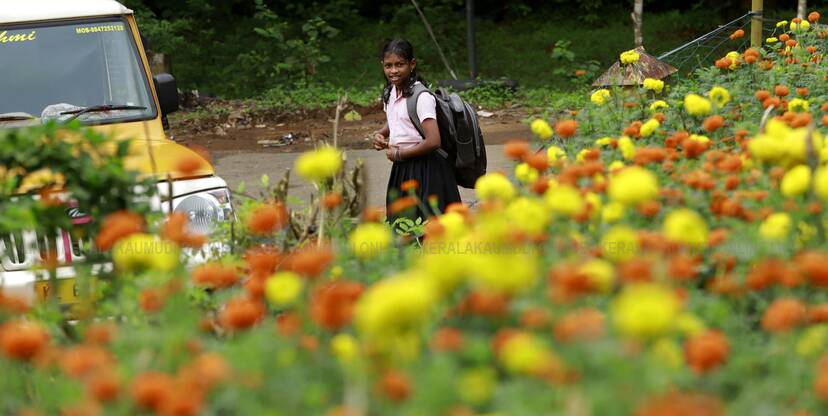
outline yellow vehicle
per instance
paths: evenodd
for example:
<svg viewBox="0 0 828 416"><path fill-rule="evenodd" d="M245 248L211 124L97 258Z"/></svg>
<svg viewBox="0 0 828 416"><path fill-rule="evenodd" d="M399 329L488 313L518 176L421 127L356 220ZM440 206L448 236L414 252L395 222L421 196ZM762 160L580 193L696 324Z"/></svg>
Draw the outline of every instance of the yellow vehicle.
<svg viewBox="0 0 828 416"><path fill-rule="evenodd" d="M184 175L176 171L177 163L185 157L193 157L193 151L170 140L165 134L162 121L166 115L178 109L178 93L174 78L168 74L152 75L132 11L114 0L6 0L0 11L0 129L17 128L50 120L65 121L76 119L83 125L118 138L133 138L133 144L126 165L158 179L158 199L152 202L158 210L168 211L170 204L160 202L172 191L172 209L188 214L193 232L207 233L219 221L229 220L233 217L229 191L224 180L216 175L211 165L205 159L196 172ZM60 283L57 289L62 302L71 303L75 295L72 262L83 258L81 245L64 232L56 236L44 236L31 232L0 234L0 285L4 290L30 299L45 295L51 289L40 270L35 270L43 248L53 246L62 265L56 272ZM69 210L69 216L79 213Z"/></svg>

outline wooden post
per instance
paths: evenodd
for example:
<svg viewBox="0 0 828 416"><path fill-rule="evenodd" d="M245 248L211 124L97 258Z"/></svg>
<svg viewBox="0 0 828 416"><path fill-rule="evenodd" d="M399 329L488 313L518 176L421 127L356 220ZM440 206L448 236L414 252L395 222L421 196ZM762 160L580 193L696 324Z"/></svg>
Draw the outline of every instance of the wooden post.
<svg viewBox="0 0 828 416"><path fill-rule="evenodd" d="M806 18L807 6L807 0L798 0L797 17L801 19L805 19Z"/></svg>
<svg viewBox="0 0 828 416"><path fill-rule="evenodd" d="M633 21L634 33L634 41L635 47L643 46L642 24L643 4L643 0L636 0L634 3L634 10L631 16Z"/></svg>
<svg viewBox="0 0 828 416"><path fill-rule="evenodd" d="M752 17L751 22L751 47L761 47L763 41L762 24L763 0L752 0L752 12L755 13Z"/></svg>

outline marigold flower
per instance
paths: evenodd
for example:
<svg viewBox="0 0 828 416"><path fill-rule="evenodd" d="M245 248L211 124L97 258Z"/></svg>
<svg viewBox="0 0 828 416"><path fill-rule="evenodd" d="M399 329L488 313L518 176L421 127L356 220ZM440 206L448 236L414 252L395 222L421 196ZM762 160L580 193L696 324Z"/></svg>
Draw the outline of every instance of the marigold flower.
<svg viewBox="0 0 828 416"><path fill-rule="evenodd" d="M550 216L546 206L549 206L554 212L556 207L549 205L545 206L543 200L520 197L510 202L506 209L506 216L511 224L518 230L525 233L530 236L536 236L542 234L545 230L550 220Z"/></svg>
<svg viewBox="0 0 828 416"><path fill-rule="evenodd" d="M808 14L807 18L810 23L815 23L819 21L820 17L820 13L816 11L813 11Z"/></svg>
<svg viewBox="0 0 828 416"><path fill-rule="evenodd" d="M787 213L781 212L783 213L774 213L767 217L760 225L759 232L762 237L767 240L774 241L784 240L789 233L792 222L790 217Z"/></svg>
<svg viewBox="0 0 828 416"><path fill-rule="evenodd" d="M645 283L639 283L626 286L618 296L614 299L610 309L615 328L624 336L641 339L659 336L669 332L673 325L680 309L680 301L673 291L655 284Z"/></svg>
<svg viewBox="0 0 828 416"><path fill-rule="evenodd" d="M479 199L484 200L496 200L507 201L513 198L515 194L515 189L510 180L500 173L492 172L493 173L488 173L480 177L475 184L475 190Z"/></svg>
<svg viewBox="0 0 828 416"><path fill-rule="evenodd" d="M304 282L299 275L293 272L280 272L273 275L265 281L265 296L270 303L277 307L284 307L289 306L296 302L303 290L304 286Z"/></svg>
<svg viewBox="0 0 828 416"><path fill-rule="evenodd" d="M703 125L704 129L708 132L714 132L720 128L724 125L724 118L719 115L713 115L708 117L704 120Z"/></svg>
<svg viewBox="0 0 828 416"><path fill-rule="evenodd" d="M297 159L295 163L295 168L299 175L310 181L318 183L331 178L338 173L342 166L342 155L338 150L328 146L324 146L315 150L303 153Z"/></svg>
<svg viewBox="0 0 828 416"><path fill-rule="evenodd" d="M405 374L395 370L390 370L385 372L379 381L378 388L386 397L395 402L401 402L407 400L412 393L413 388L410 379Z"/></svg>
<svg viewBox="0 0 828 416"><path fill-rule="evenodd" d="M484 366L465 370L460 374L457 380L457 392L461 399L465 402L476 405L482 405L490 401L496 390L497 384L497 372L492 368ZM463 413L456 415L461 416Z"/></svg>
<svg viewBox="0 0 828 416"><path fill-rule="evenodd" d="M765 43L772 44L777 43L779 40L775 37L768 37L767 39L766 37Z"/></svg>
<svg viewBox="0 0 828 416"><path fill-rule="evenodd" d="M788 87L780 85L776 85L774 89L774 94L779 97L784 97L788 95L789 91Z"/></svg>
<svg viewBox="0 0 828 416"><path fill-rule="evenodd" d="M639 248L639 239L635 232L630 228L623 226L616 226L607 231L601 239L600 244L602 256L606 258L615 261L624 261L632 259L638 254Z"/></svg>
<svg viewBox="0 0 828 416"><path fill-rule="evenodd" d="M227 288L237 284L240 278L238 269L234 266L225 265L218 262L212 262L196 267L192 272L192 279L195 284L199 286L215 289Z"/></svg>
<svg viewBox="0 0 828 416"><path fill-rule="evenodd" d="M568 119L566 120L561 120L556 123L555 130L556 134L563 138L568 138L574 136L578 127L578 123L574 120Z"/></svg>
<svg viewBox="0 0 828 416"><path fill-rule="evenodd" d="M538 178L540 174L538 170L533 168L527 163L519 163L515 168L515 178L522 183L530 183L535 182Z"/></svg>
<svg viewBox="0 0 828 416"><path fill-rule="evenodd" d="M795 298L782 298L776 300L766 309L761 322L762 328L769 332L786 332L805 322L807 315L807 307L803 302Z"/></svg>
<svg viewBox="0 0 828 416"><path fill-rule="evenodd" d="M808 328L802 333L796 345L796 350L797 354L803 357L809 357L814 356L824 351L825 347L825 343L828 338L828 325L822 324L820 325L815 325Z"/></svg>
<svg viewBox="0 0 828 416"><path fill-rule="evenodd" d="M664 81L656 79L650 78L645 78L642 85L646 90L650 90L658 94L661 93L664 87Z"/></svg>
<svg viewBox="0 0 828 416"><path fill-rule="evenodd" d="M705 373L717 368L727 359L730 348L727 338L720 331L708 330L706 332L693 336L686 341L685 346L685 355L688 366L698 373Z"/></svg>
<svg viewBox="0 0 828 416"><path fill-rule="evenodd" d="M113 262L117 270L128 272L145 269L163 272L173 271L179 265L180 249L176 244L144 233L137 233L121 239L116 243L112 250Z"/></svg>
<svg viewBox="0 0 828 416"><path fill-rule="evenodd" d="M311 318L319 325L330 330L337 330L349 324L352 319L354 306L364 290L362 284L355 282L340 280L328 282L314 289L310 298L310 310Z"/></svg>
<svg viewBox="0 0 828 416"><path fill-rule="evenodd" d="M510 159L516 161L522 161L526 156L530 154L529 144L526 140L516 139L510 139L505 143L504 148L504 154Z"/></svg>
<svg viewBox="0 0 828 416"><path fill-rule="evenodd" d="M219 320L224 327L230 330L240 330L249 328L257 323L264 317L265 311L264 305L260 301L244 298L234 298L227 301L224 306L219 315Z"/></svg>
<svg viewBox="0 0 828 416"><path fill-rule="evenodd" d="M723 416L726 414L724 405L715 397L697 393L671 392L660 396L649 399L642 405L636 409L634 416L711 416Z"/></svg>
<svg viewBox="0 0 828 416"><path fill-rule="evenodd" d="M118 396L120 392L120 386L121 382L119 377L112 370L106 370L92 375L87 382L86 386L88 394L100 403L104 403L114 401Z"/></svg>
<svg viewBox="0 0 828 416"><path fill-rule="evenodd" d="M464 339L462 331L458 329L449 327L443 327L436 330L433 335L431 341L431 347L434 351L443 352L449 352L461 350L464 344Z"/></svg>
<svg viewBox="0 0 828 416"><path fill-rule="evenodd" d="M290 254L285 260L283 269L295 272L308 278L313 279L317 277L328 268L334 258L334 253L330 247L326 245L307 245Z"/></svg>
<svg viewBox="0 0 828 416"><path fill-rule="evenodd" d="M517 333L504 341L499 351L498 356L507 370L512 373L516 374L543 375L543 373L560 367L560 360L536 337L527 333Z"/></svg>
<svg viewBox="0 0 828 416"><path fill-rule="evenodd" d="M668 240L684 244L695 247L705 247L708 242L708 227L701 215L694 211L689 209L678 209L668 214L664 221L663 230L664 235Z"/></svg>
<svg viewBox="0 0 828 416"><path fill-rule="evenodd" d="M132 234L144 231L144 219L140 215L127 211L118 211L108 215L103 221L100 231L95 240L98 249L104 251L108 250L119 240Z"/></svg>
<svg viewBox="0 0 828 416"><path fill-rule="evenodd" d="M717 108L721 108L725 106L731 99L729 91L723 87L715 86L708 93L710 100L715 104Z"/></svg>
<svg viewBox="0 0 828 416"><path fill-rule="evenodd" d="M550 187L546 192L544 197L547 207L556 213L564 215L571 216L579 213L583 210L584 202L579 191L571 186L567 185L561 185L554 187Z"/></svg>
<svg viewBox="0 0 828 416"><path fill-rule="evenodd" d="M350 334L341 333L333 337L330 342L330 349L332 353L341 363L346 365L351 363L355 360L359 353L359 345L356 339Z"/></svg>
<svg viewBox="0 0 828 416"><path fill-rule="evenodd" d="M610 98L611 94L609 90L605 89L599 89L592 93L590 99L593 104L600 106L605 104L607 99Z"/></svg>
<svg viewBox="0 0 828 416"><path fill-rule="evenodd" d="M343 197L341 193L337 192L328 192L322 197L321 202L322 207L327 210L333 210L337 208L343 202ZM407 192L406 189L402 191Z"/></svg>
<svg viewBox="0 0 828 416"><path fill-rule="evenodd" d="M428 318L430 310L437 299L438 293L433 283L426 277L415 275L410 272L386 279L371 286L357 301L354 318L357 329L363 334L371 338L380 338L387 337L420 327Z"/></svg>
<svg viewBox="0 0 828 416"><path fill-rule="evenodd" d="M267 235L275 232L285 227L288 222L288 214L287 209L282 202L274 202L265 204L254 209L247 221L247 227L248 231L255 235Z"/></svg>
<svg viewBox="0 0 828 416"><path fill-rule="evenodd" d="M391 246L393 238L389 227L383 224L375 223L363 223L356 227L349 236L349 245L351 250L357 258L364 260L379 256Z"/></svg>
<svg viewBox="0 0 828 416"><path fill-rule="evenodd" d="M660 123L657 119L653 118L641 125L640 131L640 137L649 137L660 127Z"/></svg>
<svg viewBox="0 0 828 416"><path fill-rule="evenodd" d="M640 58L640 54L634 50L628 50L620 54L619 58L622 64L626 65L631 64L638 62Z"/></svg>
<svg viewBox="0 0 828 416"><path fill-rule="evenodd" d="M785 196L792 197L803 194L810 189L811 175L811 169L806 165L798 165L788 171L783 178L780 187L781 191Z"/></svg>
<svg viewBox="0 0 828 416"><path fill-rule="evenodd" d="M577 341L593 341L602 337L605 330L605 317L599 310L592 308L581 308L568 313L562 317L555 323L553 331L556 339L561 342L566 343Z"/></svg>
<svg viewBox="0 0 828 416"><path fill-rule="evenodd" d="M688 114L695 116L704 116L709 114L712 110L711 102L708 100L696 94L688 94L684 100L684 107Z"/></svg>
<svg viewBox="0 0 828 416"><path fill-rule="evenodd" d="M176 171L184 175L192 175L201 168L204 162L203 159L193 152L192 154L185 155L185 156L179 160L176 164Z"/></svg>
<svg viewBox="0 0 828 416"><path fill-rule="evenodd" d="M0 351L8 358L26 361L31 360L46 349L50 338L48 333L42 325L36 322L21 320L14 320L0 325Z"/></svg>
<svg viewBox="0 0 828 416"><path fill-rule="evenodd" d="M174 393L174 382L172 377L166 374L155 371L147 371L136 376L131 386L131 395L132 399L138 407L149 410L159 411L164 404Z"/></svg>
<svg viewBox="0 0 828 416"><path fill-rule="evenodd" d="M547 140L552 137L552 129L547 121L542 119L536 119L531 122L530 128L532 132L541 140Z"/></svg>
<svg viewBox="0 0 828 416"><path fill-rule="evenodd" d="M656 112L666 108L669 108L669 106L665 101L661 100L656 100L649 106L649 110L652 112Z"/></svg>
<svg viewBox="0 0 828 416"><path fill-rule="evenodd" d="M189 220L186 214L179 212L174 212L167 217L166 222L162 225L161 232L162 238L173 242L182 247L200 248L208 240L206 235L190 233L187 228Z"/></svg>
<svg viewBox="0 0 828 416"><path fill-rule="evenodd" d="M657 179L655 175L642 167L632 166L624 169L613 176L609 185L608 194L611 200L629 206L636 206L640 203L654 199L658 194L659 189Z"/></svg>
<svg viewBox="0 0 828 416"><path fill-rule="evenodd" d="M809 101L799 98L794 98L789 101L788 106L788 110L795 112L809 112Z"/></svg>
<svg viewBox="0 0 828 416"><path fill-rule="evenodd" d="M547 150L547 157L549 162L556 162L560 160L566 160L566 154L564 150L559 147L555 146L550 146Z"/></svg>
<svg viewBox="0 0 828 416"><path fill-rule="evenodd" d="M740 39L744 37L745 33L746 32L742 29L738 29L732 33L729 37L732 40Z"/></svg>

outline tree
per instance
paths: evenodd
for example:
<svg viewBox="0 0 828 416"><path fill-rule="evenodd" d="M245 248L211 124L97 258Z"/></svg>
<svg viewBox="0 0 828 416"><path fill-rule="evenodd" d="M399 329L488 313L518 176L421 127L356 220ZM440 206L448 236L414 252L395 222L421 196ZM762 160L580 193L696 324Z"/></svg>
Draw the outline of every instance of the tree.
<svg viewBox="0 0 828 416"><path fill-rule="evenodd" d="M798 0L797 16L801 19L805 19L806 15L807 7L807 0Z"/></svg>
<svg viewBox="0 0 828 416"><path fill-rule="evenodd" d="M634 38L635 46L638 47L643 46L642 27L643 0L635 0L634 5L634 10L631 16L633 21L634 33Z"/></svg>

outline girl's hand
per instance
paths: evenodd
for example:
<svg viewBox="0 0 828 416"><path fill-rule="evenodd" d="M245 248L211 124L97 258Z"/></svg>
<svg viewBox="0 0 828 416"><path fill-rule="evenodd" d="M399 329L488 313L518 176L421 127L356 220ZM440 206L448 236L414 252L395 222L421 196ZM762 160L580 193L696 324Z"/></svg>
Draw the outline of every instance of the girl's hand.
<svg viewBox="0 0 828 416"><path fill-rule="evenodd" d="M373 142L372 142L374 149L379 151L380 150L387 149L388 147L388 142L385 137L381 133L375 132L373 136Z"/></svg>
<svg viewBox="0 0 828 416"><path fill-rule="evenodd" d="M396 151L398 150L398 146L387 146L386 153L387 159L393 162L397 161L396 160L395 158L396 156Z"/></svg>

